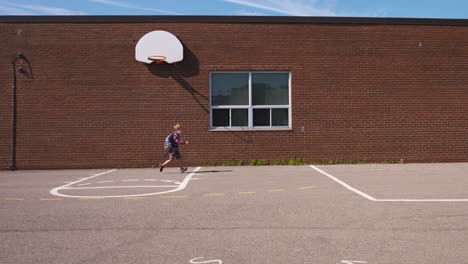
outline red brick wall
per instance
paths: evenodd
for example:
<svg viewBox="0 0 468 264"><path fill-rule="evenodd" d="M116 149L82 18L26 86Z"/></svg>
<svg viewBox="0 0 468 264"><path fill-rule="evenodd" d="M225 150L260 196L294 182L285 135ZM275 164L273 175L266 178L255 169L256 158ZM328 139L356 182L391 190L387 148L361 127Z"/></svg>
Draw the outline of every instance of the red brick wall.
<svg viewBox="0 0 468 264"><path fill-rule="evenodd" d="M164 160L162 142L176 121L184 126L183 138L190 139L190 144L181 148L186 165L198 165L204 162L261 159L277 160L299 158L309 162L320 162L332 160L374 162L403 159L407 162L452 162L468 160L468 26L280 24L149 23L106 24L40 23L2 23L0 27L0 90L0 169L8 169L11 163L11 134L12 56L20 51L26 55L32 70L32 76L18 75L18 108L17 165L18 169L53 168L100 168L149 167ZM209 75L210 71L289 71L292 75L292 131L246 132L209 132ZM179 37L186 49L185 60L177 65L147 66L134 60L134 47L141 36L152 30L166 30ZM24 34L17 35L17 29L21 29Z"/></svg>

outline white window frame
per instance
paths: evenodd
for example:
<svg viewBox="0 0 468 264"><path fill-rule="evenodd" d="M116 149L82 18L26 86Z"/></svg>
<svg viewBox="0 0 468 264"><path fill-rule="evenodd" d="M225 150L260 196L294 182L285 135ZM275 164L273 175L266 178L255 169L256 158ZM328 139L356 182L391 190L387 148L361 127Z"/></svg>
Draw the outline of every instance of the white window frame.
<svg viewBox="0 0 468 264"><path fill-rule="evenodd" d="M210 93L209 101L210 103L210 131L236 131L281 130L292 130L291 126L292 122L291 90L292 90L291 84L292 74L291 72L277 71L260 71L258 72L254 71L250 72L236 71L214 71L210 73L209 79ZM248 91L249 101L249 105L234 105L212 106L212 74L216 74L218 73L249 73L249 84ZM289 105L252 105L252 73L287 73L289 76L288 85L289 85L288 89ZM232 120L231 109L248 109L248 126L240 127L235 127L231 126ZM270 126L253 126L253 109L270 109ZM213 127L213 109L229 109L229 127ZM288 126L272 126L272 109L288 109Z"/></svg>

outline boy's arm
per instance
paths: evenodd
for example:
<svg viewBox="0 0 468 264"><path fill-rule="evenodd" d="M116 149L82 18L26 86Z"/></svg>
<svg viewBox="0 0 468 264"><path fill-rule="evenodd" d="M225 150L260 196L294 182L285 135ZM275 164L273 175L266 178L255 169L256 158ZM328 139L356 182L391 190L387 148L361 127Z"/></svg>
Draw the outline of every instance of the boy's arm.
<svg viewBox="0 0 468 264"><path fill-rule="evenodd" d="M173 138L176 143L179 144L185 144L189 142L183 141L181 141L178 134L176 133L175 132Z"/></svg>

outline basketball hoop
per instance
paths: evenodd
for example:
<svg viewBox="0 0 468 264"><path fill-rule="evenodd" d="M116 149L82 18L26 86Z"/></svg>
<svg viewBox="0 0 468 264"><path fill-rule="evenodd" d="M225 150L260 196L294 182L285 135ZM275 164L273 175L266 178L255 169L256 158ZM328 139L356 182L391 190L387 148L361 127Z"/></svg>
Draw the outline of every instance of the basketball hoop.
<svg viewBox="0 0 468 264"><path fill-rule="evenodd" d="M166 61L166 57L162 56L148 56L148 60L150 60L158 64L162 64L161 63Z"/></svg>

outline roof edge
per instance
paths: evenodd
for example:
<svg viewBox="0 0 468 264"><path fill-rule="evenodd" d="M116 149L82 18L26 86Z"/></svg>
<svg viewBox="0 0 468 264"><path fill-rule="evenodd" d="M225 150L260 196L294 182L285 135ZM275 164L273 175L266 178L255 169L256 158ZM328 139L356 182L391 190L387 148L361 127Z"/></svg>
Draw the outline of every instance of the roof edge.
<svg viewBox="0 0 468 264"><path fill-rule="evenodd" d="M451 19L429 18L398 18L364 17L309 17L287 16L123 16L107 16L98 16L0 16L0 23L238 23L261 24L378 24L401 25L436 25L459 26L468 26L468 19Z"/></svg>

